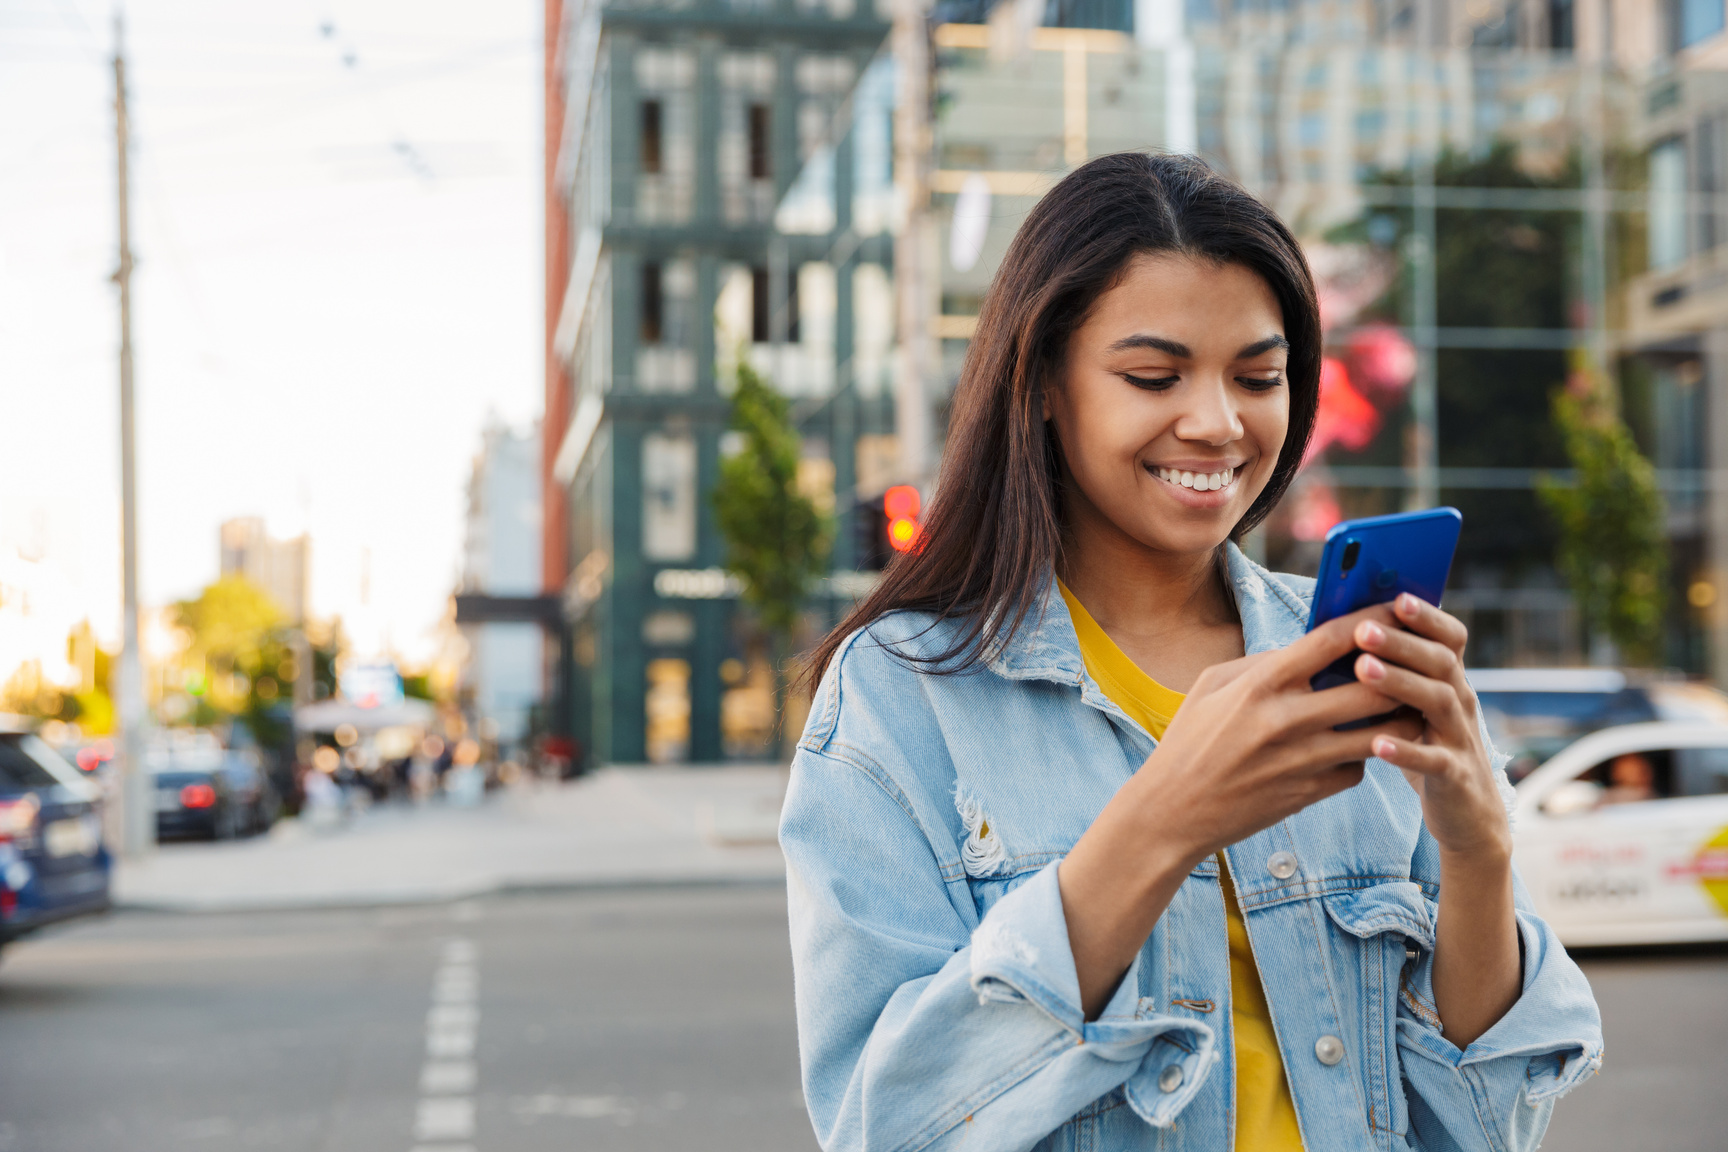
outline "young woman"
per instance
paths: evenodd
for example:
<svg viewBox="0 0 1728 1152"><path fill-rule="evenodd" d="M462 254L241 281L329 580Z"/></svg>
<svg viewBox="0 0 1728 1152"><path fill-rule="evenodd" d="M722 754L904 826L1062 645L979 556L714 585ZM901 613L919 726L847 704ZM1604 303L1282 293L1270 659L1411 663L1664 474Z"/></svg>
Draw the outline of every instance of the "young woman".
<svg viewBox="0 0 1728 1152"><path fill-rule="evenodd" d="M1304 635L1311 581L1259 569L1233 543L1277 502L1298 469L1315 417L1322 346L1314 286L1297 242L1264 206L1193 159L1127 153L1096 159L1067 176L1029 214L996 277L955 396L941 482L922 541L817 651L815 696L783 814L805 1095L824 1149L1133 1150L1535 1149L1556 1097L1596 1070L1602 1055L1599 1018L1584 978L1516 888L1504 781L1461 669L1463 625L1419 600L1360 612ZM1314 693L1309 676L1356 648L1359 683ZM1348 732L1337 725L1401 708L1407 717Z"/></svg>

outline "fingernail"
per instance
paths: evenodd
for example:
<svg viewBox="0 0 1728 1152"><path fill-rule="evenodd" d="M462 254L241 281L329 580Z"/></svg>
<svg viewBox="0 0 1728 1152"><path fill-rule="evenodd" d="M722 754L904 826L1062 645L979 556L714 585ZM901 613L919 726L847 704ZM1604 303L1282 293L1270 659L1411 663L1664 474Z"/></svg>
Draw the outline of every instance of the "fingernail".
<svg viewBox="0 0 1728 1152"><path fill-rule="evenodd" d="M1371 747L1375 756L1384 759L1389 759L1396 748L1390 739L1383 737L1376 737L1372 743Z"/></svg>
<svg viewBox="0 0 1728 1152"><path fill-rule="evenodd" d="M1409 593L1402 593L1397 599L1397 609L1399 614L1407 616L1416 615L1419 607L1417 599Z"/></svg>
<svg viewBox="0 0 1728 1152"><path fill-rule="evenodd" d="M1364 654L1358 661L1357 669L1359 676L1371 680L1378 680L1384 677L1386 673L1386 667L1381 661L1371 655Z"/></svg>
<svg viewBox="0 0 1728 1152"><path fill-rule="evenodd" d="M1376 645L1385 639L1384 630L1374 622L1364 622L1359 628L1357 637L1360 644Z"/></svg>

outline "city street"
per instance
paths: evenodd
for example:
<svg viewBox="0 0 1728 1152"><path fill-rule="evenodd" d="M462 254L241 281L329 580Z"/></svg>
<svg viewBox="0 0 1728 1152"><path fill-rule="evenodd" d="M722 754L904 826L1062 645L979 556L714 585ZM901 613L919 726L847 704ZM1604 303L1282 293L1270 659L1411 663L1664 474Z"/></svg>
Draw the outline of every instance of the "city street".
<svg viewBox="0 0 1728 1152"><path fill-rule="evenodd" d="M763 887L504 897L405 909L198 915L130 913L8 949L0 974L0 1146L7 1152L180 1152L253 1148L324 1152L403 1152L422 1143L506 1152L570 1149L808 1150L815 1147L799 1092L783 893ZM461 1068L467 1061L430 1054L435 991L464 991L440 969L471 956L462 966L477 974L476 1083L422 1084L423 1067ZM467 1099L473 1100L472 1136L462 1121Z"/></svg>
<svg viewBox="0 0 1728 1152"><path fill-rule="evenodd" d="M799 1096L783 893L766 886L496 896L410 908L190 915L133 911L16 946L0 969L0 1152L76 1152L271 1148L326 1152L471 1146L480 1152L603 1149L803 1150L815 1147ZM1722 1036L1728 1034L1728 951L1596 955L1585 962L1606 1014L1609 1055L1603 1075L1559 1106L1545 1149L1580 1152L1659 1146L1667 1152L1713 1152L1720 1147ZM461 1051L466 1027L473 1063Z"/></svg>

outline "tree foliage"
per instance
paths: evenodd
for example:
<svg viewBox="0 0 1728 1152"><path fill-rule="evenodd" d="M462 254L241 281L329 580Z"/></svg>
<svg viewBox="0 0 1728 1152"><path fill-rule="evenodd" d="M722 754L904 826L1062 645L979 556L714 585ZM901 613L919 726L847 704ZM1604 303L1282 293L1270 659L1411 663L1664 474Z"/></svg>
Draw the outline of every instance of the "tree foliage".
<svg viewBox="0 0 1728 1152"><path fill-rule="evenodd" d="M1631 433L1600 386L1582 369L1574 373L1574 385L1555 393L1552 416L1578 479L1574 487L1546 479L1540 490L1541 499L1559 527L1558 561L1591 634L1610 637L1626 662L1648 666L1659 658L1667 568L1667 553L1663 506L1652 465L1639 451Z"/></svg>
<svg viewBox="0 0 1728 1152"><path fill-rule="evenodd" d="M261 744L274 745L286 737L286 711L297 672L285 614L266 593L241 576L223 576L193 599L177 602L170 611L173 623L185 633L189 644L180 658L187 674L184 687L195 703L186 719L197 725L235 717L243 719Z"/></svg>
<svg viewBox="0 0 1728 1152"><path fill-rule="evenodd" d="M743 600L756 611L771 644L774 681L774 748L781 747L786 693L786 660L799 613L812 582L826 570L833 534L832 521L798 485L800 438L791 421L787 402L740 356L731 415L731 428L743 434L743 450L721 461L719 481L712 496L720 530L726 544L726 567L743 582Z"/></svg>
<svg viewBox="0 0 1728 1152"><path fill-rule="evenodd" d="M721 461L719 481L713 495L718 524L726 545L726 567L744 582L743 598L758 614L765 629L782 645L789 639L812 581L825 572L833 536L832 522L797 485L800 439L789 417L789 406L748 363L740 360L730 426L744 435L743 450Z"/></svg>

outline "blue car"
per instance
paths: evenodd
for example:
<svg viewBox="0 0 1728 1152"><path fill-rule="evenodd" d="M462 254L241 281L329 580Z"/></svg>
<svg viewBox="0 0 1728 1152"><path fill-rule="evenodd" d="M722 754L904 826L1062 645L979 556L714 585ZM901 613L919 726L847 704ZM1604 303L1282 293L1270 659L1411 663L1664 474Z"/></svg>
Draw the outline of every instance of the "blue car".
<svg viewBox="0 0 1728 1152"><path fill-rule="evenodd" d="M36 735L0 726L0 946L48 924L109 909L111 859L102 839L101 789Z"/></svg>

